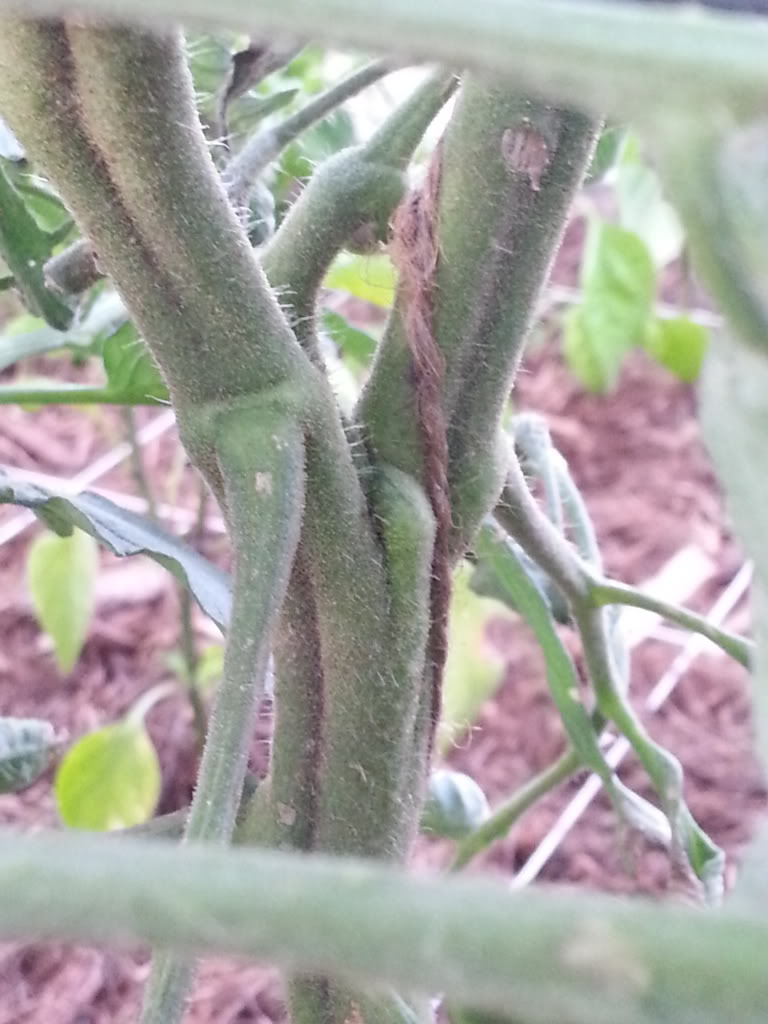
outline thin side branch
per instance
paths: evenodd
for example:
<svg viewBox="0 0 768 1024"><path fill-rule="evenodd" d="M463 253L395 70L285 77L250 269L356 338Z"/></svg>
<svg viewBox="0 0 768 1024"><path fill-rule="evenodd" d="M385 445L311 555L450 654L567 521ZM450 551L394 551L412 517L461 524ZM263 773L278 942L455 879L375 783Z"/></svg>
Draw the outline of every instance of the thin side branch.
<svg viewBox="0 0 768 1024"><path fill-rule="evenodd" d="M285 148L301 134L352 97L394 70L393 62L381 59L357 69L345 78L309 101L302 108L273 127L260 131L247 141L227 166L222 175L230 200L236 209L246 206L249 195L256 181Z"/></svg>
<svg viewBox="0 0 768 1024"><path fill-rule="evenodd" d="M568 750L539 774L530 779L499 805L483 824L459 843L450 866L451 871L459 871L495 841L505 838L524 813L582 767L582 760L574 750Z"/></svg>
<svg viewBox="0 0 768 1024"><path fill-rule="evenodd" d="M596 606L621 605L634 607L654 612L663 618L691 632L697 633L706 638L716 645L746 668L751 669L754 659L754 644L740 636L711 624L703 616L684 608L662 600L624 583L606 579L595 579L591 589L591 600Z"/></svg>

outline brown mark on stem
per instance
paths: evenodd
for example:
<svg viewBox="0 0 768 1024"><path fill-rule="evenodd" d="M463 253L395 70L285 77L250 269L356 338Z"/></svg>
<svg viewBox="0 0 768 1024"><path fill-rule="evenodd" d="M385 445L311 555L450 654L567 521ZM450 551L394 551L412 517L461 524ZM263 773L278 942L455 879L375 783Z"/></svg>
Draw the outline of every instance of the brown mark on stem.
<svg viewBox="0 0 768 1024"><path fill-rule="evenodd" d="M502 155L507 168L511 171L527 175L532 191L536 192L540 190L542 178L549 165L551 154L547 141L528 117L524 117L514 128L507 128L502 135L501 145Z"/></svg>
<svg viewBox="0 0 768 1024"><path fill-rule="evenodd" d="M393 220L392 257L399 270L403 321L410 354L410 381L415 397L415 407L423 461L423 483L435 517L436 530L432 561L432 573L430 597L430 628L427 653L432 682L430 750L440 714L442 678L447 655L447 631L451 584L449 544L451 513L448 480L448 452L447 427L443 405L444 357L436 342L433 332L435 277L438 260L437 222L442 147L438 145L433 155L423 187L410 193L396 210Z"/></svg>

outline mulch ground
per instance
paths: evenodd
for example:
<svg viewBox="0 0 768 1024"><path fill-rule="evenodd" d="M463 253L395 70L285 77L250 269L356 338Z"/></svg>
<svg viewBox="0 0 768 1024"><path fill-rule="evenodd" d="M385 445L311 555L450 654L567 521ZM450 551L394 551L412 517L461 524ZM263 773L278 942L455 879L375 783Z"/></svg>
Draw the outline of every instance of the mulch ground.
<svg viewBox="0 0 768 1024"><path fill-rule="evenodd" d="M518 406L544 413L594 516L609 573L633 583L648 579L685 545L696 544L713 564L711 579L688 602L704 612L739 568L742 558L729 536L719 495L696 428L694 392L639 356L630 361L616 393L607 399L585 395L560 362L553 338L539 346L526 362L517 391ZM111 720L153 684L169 677L166 657L178 642L176 594L167 577L148 562L121 562L105 557L94 622L80 662L70 677L60 677L31 615L22 573L31 529L0 548L0 714L44 716L72 738ZM652 735L678 755L686 771L686 794L695 817L728 854L733 867L766 796L752 751L747 677L740 668L710 649L696 660L660 712L647 720ZM124 1024L135 1019L141 986L147 975L147 956L40 944L0 946L0 1024ZM564 740L544 684L541 660L523 625L489 623L489 637L503 652L506 666L502 686L448 761L479 780L493 804L558 755ZM602 890L662 896L677 891L665 852L635 841L628 852L608 803L598 796L543 868L539 884L566 882ZM114 410L88 415L61 408L29 412L0 409L0 462L68 477L122 437L123 424ZM281 992L272 974L262 968L217 961L204 964L188 1016L190 1024L231 1024L282 1019ZM148 720L164 771L160 812L188 803L196 764L196 737L188 705L181 693L154 708ZM581 779L562 787L525 816L511 834L470 867L509 876L519 869L547 832ZM178 448L170 435L148 445L144 456L160 497L190 507L195 486L180 468ZM21 795L0 797L0 823L27 827L56 823L48 776ZM632 694L638 705L680 650L672 643L653 639L633 652ZM268 712L252 744L253 769L264 770L268 754ZM423 842L416 855L425 863L443 863L450 852L444 844ZM621 774L632 787L651 797L641 769L629 758ZM127 467L117 468L100 483L126 493L134 490ZM223 562L227 560L222 538L212 532L201 540L203 551ZM729 621L733 629L749 628L743 605ZM17 512L1 509L0 525Z"/></svg>

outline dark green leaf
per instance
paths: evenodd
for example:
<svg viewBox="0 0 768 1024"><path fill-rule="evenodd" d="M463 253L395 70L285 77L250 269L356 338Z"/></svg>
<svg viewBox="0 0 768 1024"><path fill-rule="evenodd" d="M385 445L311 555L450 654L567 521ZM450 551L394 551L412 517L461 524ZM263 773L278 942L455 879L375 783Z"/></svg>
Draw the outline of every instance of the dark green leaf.
<svg viewBox="0 0 768 1024"><path fill-rule="evenodd" d="M168 392L144 342L140 339L133 324L129 322L122 326L105 341L102 354L107 381L108 401L142 404L148 401L163 401L167 399Z"/></svg>
<svg viewBox="0 0 768 1024"><path fill-rule="evenodd" d="M5 325L5 334L0 337L0 370L4 369L23 358L68 349L84 351L101 346L105 340L126 322L127 314L122 302L114 291L104 289L93 301L84 316L65 331L54 330L41 320L26 314ZM51 381L51 385L60 388L61 381Z"/></svg>
<svg viewBox="0 0 768 1024"><path fill-rule="evenodd" d="M476 566L470 580L470 587L473 592L481 596L494 599L504 604L513 611L520 613L520 609L516 603L510 588L501 580L492 564L481 560ZM520 567L526 574L532 586L535 587L541 599L551 608L547 588L548 577L530 558L515 541L510 539L506 542L514 549L516 558Z"/></svg>
<svg viewBox="0 0 768 1024"><path fill-rule="evenodd" d="M51 752L57 743L52 725L44 720L2 717L0 721L0 794L20 791L30 785L46 769Z"/></svg>
<svg viewBox="0 0 768 1024"><path fill-rule="evenodd" d="M230 137L235 138L240 137L244 139L251 133L262 120L292 104L300 91L295 88L289 88L265 95L252 94L241 97L235 105L229 119Z"/></svg>
<svg viewBox="0 0 768 1024"><path fill-rule="evenodd" d="M455 839L460 839L476 829L488 818L490 811L487 799L479 785L470 777L460 772L444 769L433 772L430 778L428 794L421 821L421 830L432 835Z"/></svg>
<svg viewBox="0 0 768 1024"><path fill-rule="evenodd" d="M16 285L30 311L39 316L57 330L65 330L73 320L73 310L47 287L44 277L44 266L51 253L52 245L50 236L40 228L6 173L0 161L0 254L15 280Z"/></svg>
<svg viewBox="0 0 768 1024"><path fill-rule="evenodd" d="M586 177L586 184L600 181L615 164L621 149L626 133L624 126L613 124L608 124L601 133Z"/></svg>
<svg viewBox="0 0 768 1024"><path fill-rule="evenodd" d="M62 760L56 775L54 790L59 814L65 825L74 828L100 831L131 827L147 821L154 812L160 792L160 770L156 752L142 720L129 715L122 721L90 733L73 745Z"/></svg>
<svg viewBox="0 0 768 1024"><path fill-rule="evenodd" d="M52 639L57 663L63 673L69 673L77 661L86 637L94 602L94 587L98 564L97 548L92 537L80 531L75 531L69 537L46 533L36 538L29 550L27 558L27 583L39 623Z"/></svg>
<svg viewBox="0 0 768 1024"><path fill-rule="evenodd" d="M72 532L73 527L78 527L99 541L118 557L144 553L172 572L190 591L202 609L224 630L228 621L231 603L231 586L229 577L191 548L149 520L121 508L104 497L87 491L75 496L58 495L46 489L0 472L0 503L11 503L30 508L56 532L65 536Z"/></svg>
<svg viewBox="0 0 768 1024"><path fill-rule="evenodd" d="M484 525L474 544L479 563L487 566L496 578L496 586L508 594L509 599L520 612L532 630L544 657L549 689L571 743L586 765L596 772L607 786L612 790L612 774L604 760L590 716L581 700L578 676L575 667L558 634L545 597L531 579L518 557L518 549L492 525Z"/></svg>
<svg viewBox="0 0 768 1024"><path fill-rule="evenodd" d="M708 333L705 328L685 318L658 319L650 325L645 341L645 348L654 359L684 382L693 382L698 379L708 343Z"/></svg>
<svg viewBox="0 0 768 1024"><path fill-rule="evenodd" d="M41 229L50 235L49 244L53 242L58 233L63 230L65 224L72 224L70 214L59 197L45 179L20 169L13 172L13 182L23 197L25 204Z"/></svg>

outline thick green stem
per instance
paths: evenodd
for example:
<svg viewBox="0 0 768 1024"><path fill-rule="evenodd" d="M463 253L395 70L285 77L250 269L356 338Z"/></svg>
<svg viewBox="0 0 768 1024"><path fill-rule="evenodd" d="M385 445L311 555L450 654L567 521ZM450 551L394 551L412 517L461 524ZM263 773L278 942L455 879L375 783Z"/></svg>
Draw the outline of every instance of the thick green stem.
<svg viewBox="0 0 768 1024"><path fill-rule="evenodd" d="M468 542L487 508L484 485L478 488L479 468L485 461L489 479L494 471L488 452L504 406L508 398L542 289L565 228L573 195L583 179L599 125L585 116L520 100L477 83L467 83L464 101L446 141L444 189L441 213L441 244L446 254L437 284L445 298L438 311L435 329L448 359L447 405L450 418L450 474L457 549ZM478 148L483 175L482 184L472 179L477 173ZM454 334L464 312L464 336Z"/></svg>
<svg viewBox="0 0 768 1024"><path fill-rule="evenodd" d="M494 842L507 836L511 829L528 809L576 772L582 765L582 758L573 750L568 750L549 766L524 784L500 805L483 824L465 838L458 845L450 867L452 871L461 870L475 857L481 853Z"/></svg>
<svg viewBox="0 0 768 1024"><path fill-rule="evenodd" d="M270 800L271 808L272 845L303 850L312 850L315 838L322 760L325 682L316 602L305 552L299 547L275 644L275 722L272 740Z"/></svg>
<svg viewBox="0 0 768 1024"><path fill-rule="evenodd" d="M100 262L116 282L137 325L151 347L180 406L258 391L286 379L300 367L300 353L229 205L211 161L195 111L191 83L178 34L160 36L125 28L107 29L70 24L5 19L0 34L0 99L5 114L33 156L55 181L99 255ZM204 461L214 463L212 452L206 452Z"/></svg>
<svg viewBox="0 0 768 1024"><path fill-rule="evenodd" d="M358 69L345 79L311 100L301 109L274 127L261 132L250 139L222 172L222 178L230 201L237 211L247 206L248 198L260 175L296 137L345 101L392 70L392 63L380 59ZM85 291L102 276L92 245L87 239L81 238L45 264L46 279L63 293L76 295Z"/></svg>
<svg viewBox="0 0 768 1024"><path fill-rule="evenodd" d="M68 834L25 836L13 833L0 840L1 937L130 944L147 942L190 952L235 953L265 959L286 968L342 976L361 985L395 985L401 990L439 991L466 1004L506 1012L514 1005L517 1018L529 1024L568 1020L574 1024L657 1024L661 1019L682 1024L763 1023L768 1002L768 977L760 951L768 944L768 926L759 906L753 914L708 914L674 903L664 906L575 893L532 891L515 894L494 881L474 879L417 879L385 867L288 854L192 846L179 850L165 843Z"/></svg>
<svg viewBox="0 0 768 1024"><path fill-rule="evenodd" d="M242 794L253 727L264 684L271 647L273 628L284 596L299 534L303 499L303 443L294 421L286 416L283 396L278 395L272 408L266 401L254 407L244 406L219 417L216 425L220 470L224 481L229 524L235 556L233 607L227 635L223 677L213 709L193 802L185 826L184 841L230 842ZM156 958L145 995L143 1024L168 1024L181 1019L192 966L162 952Z"/></svg>
<svg viewBox="0 0 768 1024"><path fill-rule="evenodd" d="M606 110L622 118L667 112L671 102L687 106L696 115L708 104L727 104L753 111L763 110L768 80L765 58L768 30L764 17L734 15L681 4L609 3L592 0L489 0L445 0L437 8L433 0L393 0L371 17L369 0L262 0L257 6L250 0L223 0L212 6L208 0L127 0L120 6L121 15L144 19L178 20L218 29L223 24L249 31L303 36L373 51L404 53L501 76L524 92L562 102L563 98L598 112ZM115 15L115 0L79 0L78 10ZM35 10L61 11L66 5L63 0L35 0Z"/></svg>
<svg viewBox="0 0 768 1024"><path fill-rule="evenodd" d="M511 388L537 298L562 234L572 196L581 180L594 142L596 124L587 118L534 103L507 89L469 77L465 82L439 157L438 260L435 278L436 303L431 327L445 360L444 405L449 422L451 504L454 524L453 553L460 554L499 493L503 477L503 463L495 438L500 412ZM402 323L404 297L400 294L361 404L361 413L375 449L383 459L411 473L418 458L418 436L408 387L410 358Z"/></svg>
<svg viewBox="0 0 768 1024"><path fill-rule="evenodd" d="M382 593L376 619L364 620L373 597L365 566L355 572L362 578L358 584L348 577L335 585L333 606L327 598L319 603L321 637L325 640L322 618L333 610L345 616L335 624L335 647L323 643L325 691L323 742L323 786L318 808L316 848L336 853L351 853L388 858L403 858L416 831L420 794L404 790L404 758L410 751L409 741L421 685L429 620L430 571L434 530L433 518L422 489L405 475L383 471L375 484L385 548L386 596ZM317 580L318 555L313 544L310 555Z"/></svg>
<svg viewBox="0 0 768 1024"><path fill-rule="evenodd" d="M405 190L405 171L409 160L427 128L455 87L455 79L449 74L438 72L417 89L403 105L395 111L366 144L342 151L322 164L313 176L306 190L291 210L262 257L262 264L270 282L278 294L299 338L311 350L314 343L314 315L317 292L332 260L359 229L369 229L374 242L387 238L389 220Z"/></svg>

